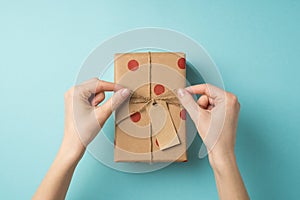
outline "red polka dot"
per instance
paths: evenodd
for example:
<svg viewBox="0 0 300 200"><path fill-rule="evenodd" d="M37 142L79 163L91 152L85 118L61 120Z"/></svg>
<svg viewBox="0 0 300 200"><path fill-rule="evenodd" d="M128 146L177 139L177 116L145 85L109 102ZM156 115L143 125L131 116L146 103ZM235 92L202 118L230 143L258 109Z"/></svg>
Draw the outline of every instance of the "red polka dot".
<svg viewBox="0 0 300 200"><path fill-rule="evenodd" d="M163 85L159 84L158 84L156 85L155 85L154 89L154 93L157 95L159 95L163 93L164 93L165 89Z"/></svg>
<svg viewBox="0 0 300 200"><path fill-rule="evenodd" d="M138 69L139 67L139 63L135 60L130 60L128 63L128 69L132 71L134 71Z"/></svg>
<svg viewBox="0 0 300 200"><path fill-rule="evenodd" d="M157 138L155 142L158 147L159 147L159 144Z"/></svg>
<svg viewBox="0 0 300 200"><path fill-rule="evenodd" d="M179 68L181 69L185 69L186 67L186 62L185 58L181 58L177 60L179 61L177 63Z"/></svg>
<svg viewBox="0 0 300 200"><path fill-rule="evenodd" d="M181 162L187 162L189 160L184 160Z"/></svg>
<svg viewBox="0 0 300 200"><path fill-rule="evenodd" d="M186 120L186 110L184 109L180 111L180 117L182 120Z"/></svg>
<svg viewBox="0 0 300 200"><path fill-rule="evenodd" d="M130 117L133 122L137 122L141 119L141 115L140 112L136 112L131 115L130 116Z"/></svg>
<svg viewBox="0 0 300 200"><path fill-rule="evenodd" d="M116 147L116 140L114 138L114 144Z"/></svg>

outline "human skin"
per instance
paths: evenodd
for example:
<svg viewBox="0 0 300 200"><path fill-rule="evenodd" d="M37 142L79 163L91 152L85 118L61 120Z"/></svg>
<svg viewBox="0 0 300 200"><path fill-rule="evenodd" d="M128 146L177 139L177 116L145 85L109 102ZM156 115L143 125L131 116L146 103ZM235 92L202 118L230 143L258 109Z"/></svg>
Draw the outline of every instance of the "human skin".
<svg viewBox="0 0 300 200"><path fill-rule="evenodd" d="M238 116L240 108L240 105L236 96L217 87L207 84L201 84L188 87L185 89L178 89L178 97L181 103L185 108L191 117L197 128L199 134L206 146L208 154L209 161L214 173L219 196L220 200L243 200L249 199L249 197L245 187L237 165L234 149L236 138L236 132L238 121ZM195 102L191 94L199 94L202 96Z"/></svg>
<svg viewBox="0 0 300 200"><path fill-rule="evenodd" d="M121 86L94 78L80 85L73 87L65 93L65 121L64 136L59 150L56 157L33 197L33 199L53 200L64 199L68 189L75 169L85 152L88 144L92 141L113 111L124 101L130 96L131 92L130 90ZM234 95L227 93L220 89L206 85L197 85L183 89L178 89L178 98L191 116L196 125L201 138L205 141L205 137L210 134L208 130L209 124L215 121L210 121L211 113L215 111L222 114L223 110L218 108L225 105L227 111L223 128L217 142L213 146L208 143L205 145L210 149L208 155L210 163L214 172L220 199L248 199L247 193L237 166L234 151L235 138L239 108L238 102ZM115 91L114 95L103 104L99 105L105 98L105 92ZM203 94L196 103L190 94ZM220 98L221 92L225 94L224 98ZM199 123L203 119L206 125ZM230 100L226 101L227 97Z"/></svg>
<svg viewBox="0 0 300 200"><path fill-rule="evenodd" d="M94 138L111 114L130 94L130 90L122 87L113 83L102 81L94 78L80 85L73 87L66 92L64 97L65 103L65 121L64 136L59 150L56 157L33 197L33 199L54 200L64 199L74 172L75 168L85 152L87 146ZM114 95L103 104L100 106L96 106L105 99L105 93L110 91L115 91ZM94 96L90 102L89 99L92 96ZM81 127L89 127L85 129Z"/></svg>

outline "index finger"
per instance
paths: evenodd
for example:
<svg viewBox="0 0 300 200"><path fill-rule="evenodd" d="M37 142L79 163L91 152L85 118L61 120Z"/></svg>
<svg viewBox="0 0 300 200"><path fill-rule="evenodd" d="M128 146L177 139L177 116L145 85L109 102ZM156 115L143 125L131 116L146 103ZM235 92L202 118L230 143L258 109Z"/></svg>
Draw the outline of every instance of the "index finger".
<svg viewBox="0 0 300 200"><path fill-rule="evenodd" d="M101 80L99 80L96 88L96 93L104 91L114 91L116 88L116 84L114 83Z"/></svg>
<svg viewBox="0 0 300 200"><path fill-rule="evenodd" d="M81 84L84 85L86 89L90 91L92 93L97 93L105 91L112 91L116 89L116 84L114 83L101 80L100 80L97 78L93 78Z"/></svg>
<svg viewBox="0 0 300 200"><path fill-rule="evenodd" d="M223 96L225 91L215 86L208 84L200 84L196 85L190 86L184 89L188 90L187 91L193 94L203 94L207 95L207 96L212 98L216 98L220 96Z"/></svg>

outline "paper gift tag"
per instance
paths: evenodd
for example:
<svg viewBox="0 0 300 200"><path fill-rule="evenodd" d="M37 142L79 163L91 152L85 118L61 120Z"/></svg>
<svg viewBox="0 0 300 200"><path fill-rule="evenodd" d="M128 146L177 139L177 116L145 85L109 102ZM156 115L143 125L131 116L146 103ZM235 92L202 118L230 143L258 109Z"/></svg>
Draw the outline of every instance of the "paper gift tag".
<svg viewBox="0 0 300 200"><path fill-rule="evenodd" d="M152 136L155 136L160 150L163 150L174 146L180 144L180 142L178 136L176 132L175 126L173 122L169 112L168 107L165 101L159 101L158 103L149 107L149 114L151 121L152 132Z"/></svg>

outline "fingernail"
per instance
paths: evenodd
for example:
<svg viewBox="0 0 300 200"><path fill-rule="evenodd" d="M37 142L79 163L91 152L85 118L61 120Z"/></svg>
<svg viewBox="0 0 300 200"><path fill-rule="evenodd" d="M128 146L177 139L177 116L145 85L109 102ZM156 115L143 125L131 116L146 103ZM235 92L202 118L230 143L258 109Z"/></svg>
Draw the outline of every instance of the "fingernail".
<svg viewBox="0 0 300 200"><path fill-rule="evenodd" d="M119 84L115 84L115 86L114 90L117 91L125 87L123 87L123 86Z"/></svg>
<svg viewBox="0 0 300 200"><path fill-rule="evenodd" d="M128 97L131 92L128 88L124 88L123 90L122 88L121 95L124 97Z"/></svg>
<svg viewBox="0 0 300 200"><path fill-rule="evenodd" d="M181 88L177 90L177 93L180 98L182 98L185 94L185 93L184 89L181 89Z"/></svg>
<svg viewBox="0 0 300 200"><path fill-rule="evenodd" d="M190 91L191 89L190 85L189 87L186 87L185 90L189 92L192 92Z"/></svg>

